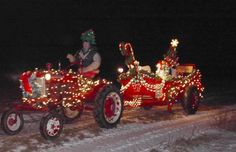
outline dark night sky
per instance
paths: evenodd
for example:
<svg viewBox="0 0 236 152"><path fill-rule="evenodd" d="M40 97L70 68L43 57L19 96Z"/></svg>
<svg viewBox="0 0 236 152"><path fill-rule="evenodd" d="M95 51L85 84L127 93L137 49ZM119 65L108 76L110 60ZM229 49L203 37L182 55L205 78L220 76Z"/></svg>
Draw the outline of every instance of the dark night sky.
<svg viewBox="0 0 236 152"><path fill-rule="evenodd" d="M235 49L235 43L236 25L234 23L236 19L234 5L230 1L226 2L220 1L213 3L213 1L195 1L191 0L185 1L165 1L165 3L155 0L150 1L136 0L99 1L99 3L94 3L95 1L67 0L1 0L0 5L0 62L1 83L9 78L8 73L18 73L36 67L43 67L45 63L50 62L55 64L59 59L65 67L68 62L65 57L67 53L73 53L81 46L80 33L91 28L95 30L99 50L102 57L102 76L112 80L116 80L116 66L123 65L124 61L118 50L118 45L120 41L128 41L132 43L135 51L136 57L142 65L149 64L155 71L155 63L162 58L163 53L167 50L171 39L177 37L181 43L177 49L180 57L180 63L195 63L201 70L205 82L212 81L218 81L223 79L229 82L234 81L233 75L236 70ZM8 84L3 83L2 88Z"/></svg>

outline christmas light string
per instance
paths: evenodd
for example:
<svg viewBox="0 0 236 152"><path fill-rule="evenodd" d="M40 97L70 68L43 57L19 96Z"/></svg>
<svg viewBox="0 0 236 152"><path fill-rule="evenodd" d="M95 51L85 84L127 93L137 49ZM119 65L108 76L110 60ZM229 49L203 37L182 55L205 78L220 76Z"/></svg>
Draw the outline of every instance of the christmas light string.
<svg viewBox="0 0 236 152"><path fill-rule="evenodd" d="M49 103L51 103L57 105L62 104L63 107L75 107L79 105L84 101L87 94L95 87L102 83L105 84L111 84L111 82L105 80L105 79L93 81L92 79L87 78L82 75L78 74L75 72L71 72L67 73L62 71L51 70L49 71L41 71L43 72L37 71L31 73L33 74L27 73L23 73L23 77L27 75L30 82L29 82L31 89L34 92L30 92L30 90L26 91L24 86L22 86L28 84L23 82L21 79L21 85L20 87L22 90L23 97L22 98L23 102L28 104L35 108L39 109L47 107ZM41 90L38 88L42 87L37 83L36 79L39 78L38 79L42 78L43 79L46 74L51 74L51 80L47 81L45 81L46 93L45 95L41 96L40 93L39 93L35 95L35 90ZM35 78L35 79L30 80L29 78L33 75L37 76Z"/></svg>

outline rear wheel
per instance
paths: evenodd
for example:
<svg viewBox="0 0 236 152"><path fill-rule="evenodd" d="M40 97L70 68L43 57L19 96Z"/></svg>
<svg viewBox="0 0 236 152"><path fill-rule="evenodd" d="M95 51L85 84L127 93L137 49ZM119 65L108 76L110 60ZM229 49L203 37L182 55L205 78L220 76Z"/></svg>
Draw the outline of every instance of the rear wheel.
<svg viewBox="0 0 236 152"><path fill-rule="evenodd" d="M100 91L95 101L94 116L96 121L99 125L100 127L107 128L111 128L116 127L116 126L119 122L122 115L123 109L123 101L119 91L120 90L115 87L116 86L111 85L107 86Z"/></svg>
<svg viewBox="0 0 236 152"><path fill-rule="evenodd" d="M145 109L143 110L151 110L153 106L145 106L141 108Z"/></svg>
<svg viewBox="0 0 236 152"><path fill-rule="evenodd" d="M59 137L63 129L63 123L62 118L58 113L54 112L50 113L41 119L40 126L40 132L43 137L48 140L53 140Z"/></svg>
<svg viewBox="0 0 236 152"><path fill-rule="evenodd" d="M83 111L82 107L80 110L68 108L63 108L63 109L62 113L63 111L64 121L67 125L68 124L72 123L76 120L80 118L83 112Z"/></svg>
<svg viewBox="0 0 236 152"><path fill-rule="evenodd" d="M4 132L9 135L13 135L17 134L23 129L24 123L23 117L22 113L21 113L18 111L16 111L12 109L5 111L2 116L1 121L1 126Z"/></svg>
<svg viewBox="0 0 236 152"><path fill-rule="evenodd" d="M191 87L187 89L184 95L184 98L182 104L183 108L187 115L188 114L195 114L199 107L200 100L199 93L196 87Z"/></svg>

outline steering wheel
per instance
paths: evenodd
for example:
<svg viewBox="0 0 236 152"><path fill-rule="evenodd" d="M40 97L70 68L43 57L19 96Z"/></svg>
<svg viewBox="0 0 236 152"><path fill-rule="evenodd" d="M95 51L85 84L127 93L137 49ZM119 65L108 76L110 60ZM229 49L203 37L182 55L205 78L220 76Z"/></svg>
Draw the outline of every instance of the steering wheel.
<svg viewBox="0 0 236 152"><path fill-rule="evenodd" d="M72 71L77 72L79 67L80 67L80 63L75 61L76 62L71 62L66 68L66 70L72 69Z"/></svg>

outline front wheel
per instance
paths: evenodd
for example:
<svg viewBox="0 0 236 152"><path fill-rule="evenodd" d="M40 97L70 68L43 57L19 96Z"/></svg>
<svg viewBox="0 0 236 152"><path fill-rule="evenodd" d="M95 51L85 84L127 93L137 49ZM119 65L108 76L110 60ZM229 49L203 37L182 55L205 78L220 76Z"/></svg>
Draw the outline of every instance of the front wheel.
<svg viewBox="0 0 236 152"><path fill-rule="evenodd" d="M62 131L63 127L63 122L62 118L58 113L54 112L50 113L41 119L40 126L40 132L43 137L48 140L52 140L58 138L60 135Z"/></svg>
<svg viewBox="0 0 236 152"><path fill-rule="evenodd" d="M13 135L17 134L23 129L24 123L23 117L22 113L21 113L18 111L11 109L6 111L5 111L2 116L1 121L1 126L4 132L9 135Z"/></svg>
<svg viewBox="0 0 236 152"><path fill-rule="evenodd" d="M116 126L119 122L122 115L123 109L123 101L119 91L116 87L112 85L108 85L100 91L95 101L94 116L96 121L99 125L100 127L105 128L111 128L116 127Z"/></svg>
<svg viewBox="0 0 236 152"><path fill-rule="evenodd" d="M196 87L192 87L188 88L185 92L184 97L182 104L184 110L186 114L195 114L199 107L200 100L199 93Z"/></svg>

